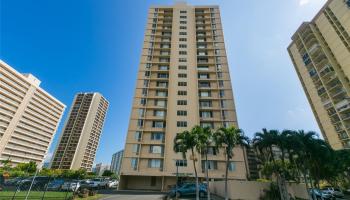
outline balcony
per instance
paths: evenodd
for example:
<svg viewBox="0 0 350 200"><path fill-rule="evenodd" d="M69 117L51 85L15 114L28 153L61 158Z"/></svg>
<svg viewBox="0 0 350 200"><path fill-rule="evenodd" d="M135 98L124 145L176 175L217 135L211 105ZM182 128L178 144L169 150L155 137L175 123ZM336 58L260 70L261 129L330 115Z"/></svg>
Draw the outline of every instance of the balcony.
<svg viewBox="0 0 350 200"><path fill-rule="evenodd" d="M346 111L350 109L350 100L348 99L346 99L340 102L335 105L336 109L340 112L342 112Z"/></svg>

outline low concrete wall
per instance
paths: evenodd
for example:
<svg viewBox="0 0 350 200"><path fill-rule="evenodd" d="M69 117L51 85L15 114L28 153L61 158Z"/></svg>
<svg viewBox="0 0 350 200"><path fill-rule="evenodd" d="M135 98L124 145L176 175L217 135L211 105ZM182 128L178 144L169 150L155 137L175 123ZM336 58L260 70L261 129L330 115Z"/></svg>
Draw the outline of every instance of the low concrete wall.
<svg viewBox="0 0 350 200"><path fill-rule="evenodd" d="M264 190L268 190L270 187L270 183L265 182L247 181L241 181L229 180L228 183L228 195L229 199L236 200L240 199L249 200L258 200L260 196L264 195ZM289 195L290 193L293 197L297 197L305 199L308 199L307 192L304 184L296 184L292 183L294 184L287 184ZM217 181L215 182L210 182L210 192L222 197L224 197L225 184L224 181Z"/></svg>

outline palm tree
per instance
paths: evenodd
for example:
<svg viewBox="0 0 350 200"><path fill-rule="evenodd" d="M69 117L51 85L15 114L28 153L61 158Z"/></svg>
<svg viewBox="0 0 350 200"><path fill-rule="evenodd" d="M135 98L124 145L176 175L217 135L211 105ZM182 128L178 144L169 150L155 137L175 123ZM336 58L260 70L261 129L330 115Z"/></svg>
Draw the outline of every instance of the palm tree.
<svg viewBox="0 0 350 200"><path fill-rule="evenodd" d="M262 129L262 132L257 132L254 137L253 142L254 147L257 149L258 149L259 153L265 154L264 155L264 159L267 161L271 161L275 163L275 156L273 150L273 145L274 147L277 143L277 139L279 132L276 130L272 130L268 131L266 128Z"/></svg>
<svg viewBox="0 0 350 200"><path fill-rule="evenodd" d="M201 131L200 130L198 138L197 151L202 154L200 155L205 155L205 168L207 187L207 199L210 200L209 182L208 165L208 150L212 144L212 140L213 134L209 126L204 128L198 127Z"/></svg>
<svg viewBox="0 0 350 200"><path fill-rule="evenodd" d="M225 200L228 200L228 187L227 183L228 179L228 168L229 170L230 161L233 157L234 155L233 153L233 149L238 146L248 146L248 137L244 136L242 130L232 126L233 127L225 128L220 128L213 136L213 138L218 149L223 147L226 154L226 161L225 182Z"/></svg>
<svg viewBox="0 0 350 200"><path fill-rule="evenodd" d="M199 196L198 177L196 163L197 159L195 157L195 150L198 143L198 136L201 130L197 127L195 127L190 130L192 131L184 131L176 135L174 139L174 151L176 152L180 152L182 153L184 158L186 158L186 153L189 149L191 153L191 158L193 162L194 169L196 182L196 200L199 200Z"/></svg>
<svg viewBox="0 0 350 200"><path fill-rule="evenodd" d="M285 155L287 146L286 142L288 135L290 132L286 130L281 133L277 130L271 130L263 129L262 132L256 133L253 142L254 146L261 152L267 154L265 161L265 167L271 168L273 174L277 177L277 183L280 191L280 195L282 200L290 198L288 196L287 187L285 183L285 176L286 170ZM279 149L281 151L281 155L279 158L275 157L273 149L274 147ZM279 159L278 163L275 159Z"/></svg>

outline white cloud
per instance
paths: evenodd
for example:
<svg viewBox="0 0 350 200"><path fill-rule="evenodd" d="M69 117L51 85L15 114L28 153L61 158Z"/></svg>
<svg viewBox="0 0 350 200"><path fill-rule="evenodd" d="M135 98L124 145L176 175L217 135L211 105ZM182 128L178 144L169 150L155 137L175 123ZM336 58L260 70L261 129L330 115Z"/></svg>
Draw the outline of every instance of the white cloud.
<svg viewBox="0 0 350 200"><path fill-rule="evenodd" d="M299 6L303 6L310 3L311 0L299 0Z"/></svg>

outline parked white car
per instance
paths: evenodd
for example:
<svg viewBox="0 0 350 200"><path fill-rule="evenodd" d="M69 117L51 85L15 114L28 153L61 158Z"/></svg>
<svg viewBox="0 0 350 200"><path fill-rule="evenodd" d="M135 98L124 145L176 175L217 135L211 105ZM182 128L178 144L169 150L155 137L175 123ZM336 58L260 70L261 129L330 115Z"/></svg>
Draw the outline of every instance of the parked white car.
<svg viewBox="0 0 350 200"><path fill-rule="evenodd" d="M108 180L107 180L103 178L94 178L96 179L92 179L89 181L90 187L97 188L107 188L108 186Z"/></svg>
<svg viewBox="0 0 350 200"><path fill-rule="evenodd" d="M63 189L61 190L71 191L75 192L76 191L80 188L80 182L78 181L68 181L64 183L61 188Z"/></svg>
<svg viewBox="0 0 350 200"><path fill-rule="evenodd" d="M330 187L325 187L321 190L327 192L331 194L333 194L331 195L337 198L343 198L344 196L343 192L338 188Z"/></svg>
<svg viewBox="0 0 350 200"><path fill-rule="evenodd" d="M119 182L116 180L109 180L108 183L108 187L111 188L116 188L118 186Z"/></svg>

